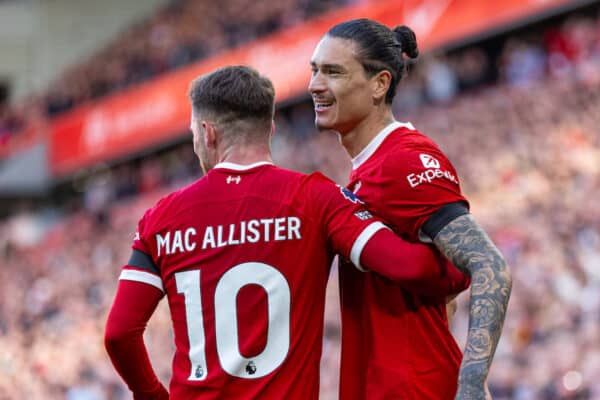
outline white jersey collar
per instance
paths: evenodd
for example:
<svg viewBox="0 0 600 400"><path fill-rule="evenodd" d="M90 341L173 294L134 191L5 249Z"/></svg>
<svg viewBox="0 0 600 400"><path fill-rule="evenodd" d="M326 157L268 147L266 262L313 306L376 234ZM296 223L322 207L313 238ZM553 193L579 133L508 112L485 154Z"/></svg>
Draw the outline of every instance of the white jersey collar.
<svg viewBox="0 0 600 400"><path fill-rule="evenodd" d="M220 168L238 171L242 171L249 170L256 167L266 165L273 165L273 163L268 161L260 161L262 162L257 162L252 164L246 165L239 164L230 162L221 162L214 166L214 169Z"/></svg>
<svg viewBox="0 0 600 400"><path fill-rule="evenodd" d="M387 126L377 134L365 148L356 156L351 160L352 164L352 169L355 170L367 160L369 159L371 155L375 152L382 142L395 130L401 127L404 127L414 131L415 127L409 122L402 122L394 121Z"/></svg>

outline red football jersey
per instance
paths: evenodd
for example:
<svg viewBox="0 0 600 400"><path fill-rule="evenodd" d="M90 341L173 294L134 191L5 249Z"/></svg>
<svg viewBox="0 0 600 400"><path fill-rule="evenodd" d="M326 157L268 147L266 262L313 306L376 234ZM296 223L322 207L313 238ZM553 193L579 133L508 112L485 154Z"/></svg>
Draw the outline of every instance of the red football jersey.
<svg viewBox="0 0 600 400"><path fill-rule="evenodd" d="M418 289L437 294L425 296L415 294L377 274L362 274L349 268L339 268L342 315L342 347L340 381L340 398L344 400L355 399L391 399L430 400L453 399L456 391L458 372L462 354L449 329L445 307L445 297L468 288L470 280L440 255L440 280L450 280L450 286L431 281ZM374 213L382 217L393 230L410 241L418 241L421 225L444 204L465 200L461 194L456 171L434 142L414 129L412 125L395 122L386 128L355 158L348 188L354 191ZM442 286L447 289L436 292Z"/></svg>
<svg viewBox="0 0 600 400"><path fill-rule="evenodd" d="M349 190L335 185L321 174L304 175L276 167L269 163L260 163L249 166L221 163L195 183L164 198L141 219L133 246L135 261L124 267L120 278L148 283L164 291L168 299L173 324L176 349L169 395L177 399L317 399L319 391L319 365L321 353L325 292L332 257L337 251L359 263L361 250L369 239L384 224L374 220Z"/></svg>

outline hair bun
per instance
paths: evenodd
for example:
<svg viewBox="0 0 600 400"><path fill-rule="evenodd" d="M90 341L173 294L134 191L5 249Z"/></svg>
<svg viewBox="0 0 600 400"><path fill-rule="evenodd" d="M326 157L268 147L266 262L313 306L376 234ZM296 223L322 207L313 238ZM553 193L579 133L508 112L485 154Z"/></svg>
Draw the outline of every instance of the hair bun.
<svg viewBox="0 0 600 400"><path fill-rule="evenodd" d="M416 36L413 30L406 26L402 25L398 26L393 30L397 40L400 43L402 52L412 59L417 58L419 54L417 43Z"/></svg>

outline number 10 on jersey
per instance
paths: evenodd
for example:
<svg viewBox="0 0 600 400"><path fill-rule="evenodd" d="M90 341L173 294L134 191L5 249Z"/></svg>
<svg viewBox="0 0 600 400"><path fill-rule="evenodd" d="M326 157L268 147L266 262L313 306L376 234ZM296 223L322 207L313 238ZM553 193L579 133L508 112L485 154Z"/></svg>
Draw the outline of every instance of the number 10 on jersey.
<svg viewBox="0 0 600 400"><path fill-rule="evenodd" d="M266 376L282 364L288 353L290 341L290 289L287 281L281 272L269 265L257 262L249 262L236 265L223 274L216 286L214 298L215 331L217 355L222 369L231 376L248 379L254 379ZM211 370L206 361L205 347L206 343L200 280L202 270L190 270L175 274L177 292L184 295L187 330L189 341L189 357L191 366L189 381L204 381ZM267 341L261 354L247 358L240 354L239 347L236 298L242 287L252 284L260 286L267 294L268 315Z"/></svg>

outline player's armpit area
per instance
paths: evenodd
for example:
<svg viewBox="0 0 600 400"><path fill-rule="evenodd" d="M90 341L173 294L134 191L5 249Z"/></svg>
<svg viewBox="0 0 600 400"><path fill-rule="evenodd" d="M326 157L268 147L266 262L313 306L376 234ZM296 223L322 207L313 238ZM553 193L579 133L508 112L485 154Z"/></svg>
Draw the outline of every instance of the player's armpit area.
<svg viewBox="0 0 600 400"><path fill-rule="evenodd" d="M466 347L459 375L459 391L482 387L488 373L493 356L501 334L511 290L512 282L511 274L502 255L483 230L469 213L456 218L443 227L434 238L434 243L446 257L460 269L471 274L471 291L469 325Z"/></svg>
<svg viewBox="0 0 600 400"><path fill-rule="evenodd" d="M376 272L392 280L402 283L420 282L440 277L440 260L439 255L431 246L418 243L412 243L405 241L388 229L379 229L366 244L360 256L361 264L368 269Z"/></svg>
<svg viewBox="0 0 600 400"><path fill-rule="evenodd" d="M144 283L126 280L120 280L116 295L106 323L105 335L104 339L106 349L115 368L133 393L135 399L144 399L157 400L168 399L168 392L158 380L150 363L143 339L143 333L147 323L164 294L155 287Z"/></svg>

